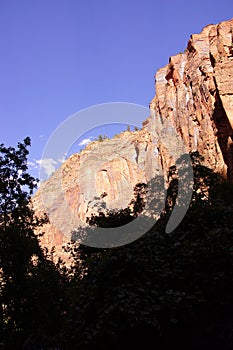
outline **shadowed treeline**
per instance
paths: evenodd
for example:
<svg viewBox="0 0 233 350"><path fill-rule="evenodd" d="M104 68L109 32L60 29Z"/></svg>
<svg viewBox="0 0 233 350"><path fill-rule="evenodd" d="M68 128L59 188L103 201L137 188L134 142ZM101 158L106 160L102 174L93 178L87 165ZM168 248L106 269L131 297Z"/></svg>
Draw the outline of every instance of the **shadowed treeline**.
<svg viewBox="0 0 233 350"><path fill-rule="evenodd" d="M233 237L232 233L233 219L233 186L223 181L219 176L203 165L201 157L196 153L191 154L194 176L193 196L187 214L179 226L172 233L165 233L166 226L175 204L184 205L179 199L179 180L176 167L169 168L168 176L170 181L161 217L146 234L132 243L110 249L93 248L76 244L74 235L73 240L66 248L73 260L72 268L66 268L60 260L56 265L52 262L50 253L42 249L39 244L40 237L35 235L34 230L45 221L36 218L30 204L30 196L37 183L27 172L27 157L30 140L27 139L16 148L0 146L0 190L1 194L0 209L0 270L1 274L0 287L0 349L76 349L80 350L131 349L164 349L176 347L183 349L233 349ZM157 206L160 201L154 190L161 179L154 179L150 184L138 186L135 190L135 196L129 207L117 212L108 212L89 219L93 232L99 226L110 228L129 223L140 215L151 216L148 207ZM187 169L181 176L185 178Z"/></svg>
<svg viewBox="0 0 233 350"><path fill-rule="evenodd" d="M193 195L190 207L183 221L173 233L165 234L165 228L179 191L176 167L169 168L170 185L168 189L165 208L161 217L150 231L138 240L128 245L107 250L98 249L82 246L70 248L76 260L74 271L74 288L77 300L73 306L68 327L67 348L94 349L151 348L150 343L159 350L177 345L182 349L217 349L221 348L228 349L232 348L232 328L233 324L232 311L233 274L232 266L233 262L232 253L233 245L232 228L233 188L231 184L223 182L219 176L201 164L202 158L196 153L191 154L194 174L194 184ZM120 213L108 216L91 217L92 225L112 226ZM120 214L127 217L128 213L124 211Z"/></svg>

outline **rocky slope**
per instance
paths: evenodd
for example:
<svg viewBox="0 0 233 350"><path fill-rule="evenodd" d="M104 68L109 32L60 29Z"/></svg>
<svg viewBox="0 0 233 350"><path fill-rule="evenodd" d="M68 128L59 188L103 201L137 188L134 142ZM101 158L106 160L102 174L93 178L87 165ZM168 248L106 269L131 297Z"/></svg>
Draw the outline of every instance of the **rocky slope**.
<svg viewBox="0 0 233 350"><path fill-rule="evenodd" d="M233 180L233 38L233 19L214 25L207 25L200 34L192 35L184 52L170 58L168 63L165 67L158 70L155 76L156 88L156 94L150 105L151 115L143 124L143 128L136 132L125 132L112 139L101 142L96 141L90 144L80 153L72 156L44 183L34 197L33 201L36 213L40 215L46 208L51 220L44 228L45 234L41 243L48 247L56 246L58 255L61 255L61 246L69 240L69 236L63 233L72 231L73 227L85 224L86 218L101 207L114 208L126 207L132 198L134 185L141 182L147 182L158 174L166 176L167 169L176 161L176 152L181 153L179 140L174 139L174 132L169 133L173 126L176 133L183 140L187 151L199 151L204 157L207 166Z"/></svg>

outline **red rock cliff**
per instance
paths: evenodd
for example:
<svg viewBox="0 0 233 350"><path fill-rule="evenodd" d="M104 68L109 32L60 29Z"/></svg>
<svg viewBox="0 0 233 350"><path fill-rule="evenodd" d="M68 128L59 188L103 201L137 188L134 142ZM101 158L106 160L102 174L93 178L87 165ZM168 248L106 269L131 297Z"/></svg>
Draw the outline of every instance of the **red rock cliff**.
<svg viewBox="0 0 233 350"><path fill-rule="evenodd" d="M58 254L62 256L61 247L67 241L67 237L63 235L64 217L67 213L67 205L75 215L70 220L70 227L65 227L65 231L84 223L87 217L104 203L109 208L117 208L126 206L132 198L134 186L140 182L147 182L162 170L166 176L167 168L174 164L174 157L171 146L170 153L166 144L168 137L160 142L152 130L158 126L158 118L163 125L167 121L172 123L181 137L189 151L197 151L204 156L205 164L214 170L226 175L232 182L233 178L233 43L232 35L233 31L233 19L219 24L206 26L201 33L192 35L189 41L185 52L171 57L167 66L158 70L155 76L156 86L156 95L150 105L151 115L144 123L142 130L133 133L125 132L112 139L101 142L94 142L87 146L85 150L78 154L71 156L51 177L34 196L34 204L37 215L45 211L41 195L42 189L47 195L47 210L60 225L47 224L44 228L45 234L42 243L49 247L56 245ZM63 198L58 190L62 182Z"/></svg>
<svg viewBox="0 0 233 350"><path fill-rule="evenodd" d="M204 156L206 165L215 170L227 175L230 180L233 181L233 64L233 19L214 25L209 25L204 28L201 33L192 35L189 41L185 52L174 56L170 57L168 65L158 70L155 76L156 84L156 95L151 104L151 109L163 118L169 118L180 134L186 145L190 151L198 151Z"/></svg>

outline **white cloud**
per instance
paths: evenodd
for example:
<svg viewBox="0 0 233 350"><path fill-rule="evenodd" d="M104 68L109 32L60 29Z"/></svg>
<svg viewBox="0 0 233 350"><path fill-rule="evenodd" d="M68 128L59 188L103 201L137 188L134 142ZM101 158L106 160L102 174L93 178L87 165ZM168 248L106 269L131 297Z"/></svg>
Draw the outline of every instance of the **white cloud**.
<svg viewBox="0 0 233 350"><path fill-rule="evenodd" d="M65 158L60 158L56 160L52 158L42 158L44 159L36 160L36 162L40 167L41 169L45 174L48 178L65 160Z"/></svg>
<svg viewBox="0 0 233 350"><path fill-rule="evenodd" d="M52 158L45 158L37 160L35 159L32 161L28 161L28 165L30 170L36 169L40 168L42 172L47 178L65 161L65 157L63 157L56 160Z"/></svg>
<svg viewBox="0 0 233 350"><path fill-rule="evenodd" d="M27 164L30 170L35 169L39 168L38 167L38 163L37 165L36 160L32 161L28 161Z"/></svg>
<svg viewBox="0 0 233 350"><path fill-rule="evenodd" d="M57 161L51 158L46 158L44 159L36 160L36 162L40 167L46 175L47 176L49 177L55 170L58 163Z"/></svg>
<svg viewBox="0 0 233 350"><path fill-rule="evenodd" d="M87 139L83 139L79 144L79 146L83 146L86 145L91 142L91 138L85 138Z"/></svg>

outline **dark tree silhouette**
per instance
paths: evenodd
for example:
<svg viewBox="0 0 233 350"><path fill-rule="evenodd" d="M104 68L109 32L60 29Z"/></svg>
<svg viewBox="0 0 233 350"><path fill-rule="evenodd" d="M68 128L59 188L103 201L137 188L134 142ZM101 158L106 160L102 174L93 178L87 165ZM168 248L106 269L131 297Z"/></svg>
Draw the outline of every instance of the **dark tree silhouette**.
<svg viewBox="0 0 233 350"><path fill-rule="evenodd" d="M126 246L111 249L95 250L88 247L82 262L85 266L85 273L73 287L76 292L76 299L67 319L65 339L65 348L92 349L133 349L150 348L151 342L158 350L176 346L182 349L231 349L233 345L232 331L233 327L233 234L233 221L232 217L233 201L229 196L225 202L225 191L233 193L233 186L224 182L220 177L204 166L198 154L192 155L194 175L194 188L192 201L189 209L181 224L170 234L165 234L165 228L176 199L178 186L175 168L170 169L170 185L167 196L167 205L161 218L149 232L138 240ZM78 255L85 247L76 247ZM113 224L109 216L109 228ZM98 224L103 219L96 218Z"/></svg>
<svg viewBox="0 0 233 350"><path fill-rule="evenodd" d="M191 154L193 164L194 182L193 195L188 212L179 226L170 234L165 233L165 228L175 204L182 205L178 198L180 190L177 170L175 166L169 169L168 177L170 181L164 209L160 218L144 236L130 244L112 249L100 249L87 247L73 243L67 248L74 257L74 266L69 270L65 269L60 262L55 266L51 259L50 253L41 249L35 230L46 221L46 217L41 219L35 217L31 203L31 197L37 181L27 173L27 158L30 139L28 138L16 148L0 145L0 327L0 346L5 349L51 349L108 350L152 348L163 349L175 347L194 350L218 349L229 350L233 347L233 213L233 186L202 164L202 159L197 153ZM151 207L160 208L161 201L159 190L163 184L162 178L157 177L148 184L141 184L136 187L134 199L128 207L118 212L109 212L89 218L90 227L101 226L107 228L115 227L129 222L139 215L148 215ZM189 173L188 168L180 175L185 179ZM185 193L186 188L182 188L180 193Z"/></svg>
<svg viewBox="0 0 233 350"><path fill-rule="evenodd" d="M31 196L38 182L27 172L27 157L31 139L27 138L15 148L11 147L6 147L1 143L0 148L0 313L1 341L5 349L25 349L29 346L42 344L45 339L49 343L56 331L59 323L61 301L59 301L62 293L60 288L61 276L58 270L51 261L47 259L48 255L40 246L39 241L40 234L36 235L34 230L42 226L47 220L46 216L38 219L35 215L31 203Z"/></svg>

